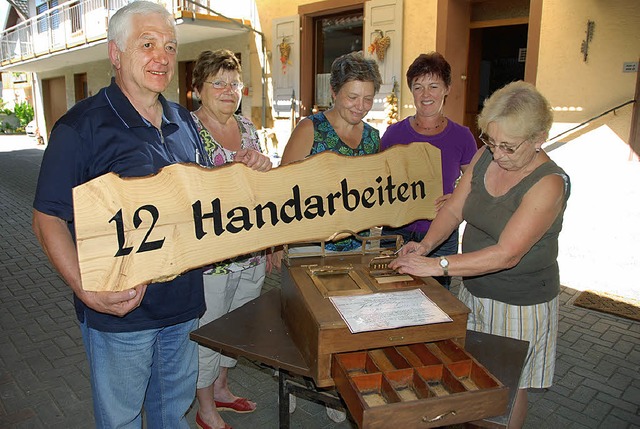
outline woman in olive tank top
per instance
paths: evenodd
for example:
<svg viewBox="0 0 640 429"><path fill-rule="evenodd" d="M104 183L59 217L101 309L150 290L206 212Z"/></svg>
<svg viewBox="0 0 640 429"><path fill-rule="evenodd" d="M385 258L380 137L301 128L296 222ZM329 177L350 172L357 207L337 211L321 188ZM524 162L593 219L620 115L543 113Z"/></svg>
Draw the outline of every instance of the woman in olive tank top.
<svg viewBox="0 0 640 429"><path fill-rule="evenodd" d="M399 258L389 265L400 272L420 276L463 276L459 297L471 310L467 325L468 329L529 341L529 351L522 374L509 427L522 427L527 413L527 388L545 388L551 386L554 372L558 319L559 271L557 262L558 238L570 189L569 179L566 173L552 161L542 148L553 122L552 112L549 104L533 85L523 82L513 82L497 91L487 100L477 122L482 132L479 137L486 147L478 151L451 197L439 211L426 236L420 243L412 242L402 247ZM466 221L461 254L437 258L423 257L444 240L462 221Z"/></svg>

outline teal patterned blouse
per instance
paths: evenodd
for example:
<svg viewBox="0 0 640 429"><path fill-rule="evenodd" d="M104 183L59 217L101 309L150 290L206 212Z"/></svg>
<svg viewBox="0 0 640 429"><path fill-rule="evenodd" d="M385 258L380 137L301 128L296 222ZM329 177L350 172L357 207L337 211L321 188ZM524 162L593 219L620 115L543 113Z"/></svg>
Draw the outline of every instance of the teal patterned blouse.
<svg viewBox="0 0 640 429"><path fill-rule="evenodd" d="M314 128L314 139L310 154L312 155L326 151L330 151L349 156L358 156L379 153L380 141L379 131L365 122L361 141L357 148L353 149L342 141L322 111L318 113L308 117L313 122Z"/></svg>
<svg viewBox="0 0 640 429"><path fill-rule="evenodd" d="M379 153L380 141L379 131L367 123L363 123L364 127L360 143L357 148L353 149L341 140L323 112L318 113L308 117L312 121L314 128L314 141L309 156L317 154L326 151L330 151L349 156L359 156ZM325 248L331 251L347 251L354 250L360 247L362 243L354 238L348 238L335 242L330 242L326 243ZM358 233L361 235L368 235L368 231Z"/></svg>

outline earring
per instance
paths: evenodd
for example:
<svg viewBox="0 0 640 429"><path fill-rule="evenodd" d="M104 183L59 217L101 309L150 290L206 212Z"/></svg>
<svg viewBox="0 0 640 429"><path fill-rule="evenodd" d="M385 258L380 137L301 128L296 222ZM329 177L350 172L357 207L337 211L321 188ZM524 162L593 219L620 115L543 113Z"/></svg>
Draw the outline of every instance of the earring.
<svg viewBox="0 0 640 429"><path fill-rule="evenodd" d="M535 151L537 153L538 153L542 150L540 148L536 148Z"/></svg>

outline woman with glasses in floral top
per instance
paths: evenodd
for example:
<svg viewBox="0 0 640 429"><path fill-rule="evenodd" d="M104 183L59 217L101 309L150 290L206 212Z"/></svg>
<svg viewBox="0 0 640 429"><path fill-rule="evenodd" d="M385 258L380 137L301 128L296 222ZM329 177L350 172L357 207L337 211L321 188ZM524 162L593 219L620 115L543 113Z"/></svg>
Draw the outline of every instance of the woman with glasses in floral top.
<svg viewBox="0 0 640 429"><path fill-rule="evenodd" d="M227 50L203 51L196 62L193 72L193 87L201 101L201 107L192 114L201 139L214 167L233 162L241 162L257 171L269 171L272 166L270 158L262 154L256 129L250 120L235 113L240 103L243 87L240 62L232 52ZM202 326L259 296L265 277L267 260L263 251L219 263L204 270L204 288L207 310L200 320ZM199 346L199 372L197 386L198 411L195 424L201 429L231 428L224 421L218 411L226 410L246 414L255 410L256 404L248 399L236 396L230 392L227 382L228 369L236 364L236 360L205 347Z"/></svg>

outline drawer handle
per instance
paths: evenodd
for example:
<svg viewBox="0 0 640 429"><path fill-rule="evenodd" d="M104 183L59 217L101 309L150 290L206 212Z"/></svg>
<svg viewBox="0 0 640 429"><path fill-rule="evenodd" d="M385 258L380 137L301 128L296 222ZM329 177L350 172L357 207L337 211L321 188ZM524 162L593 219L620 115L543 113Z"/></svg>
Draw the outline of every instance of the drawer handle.
<svg viewBox="0 0 640 429"><path fill-rule="evenodd" d="M430 423L435 422L444 418L449 415L454 416L456 415L456 411L452 410L453 411L446 412L435 417L431 419L429 419L425 416L422 417L422 421L428 423Z"/></svg>
<svg viewBox="0 0 640 429"><path fill-rule="evenodd" d="M400 341L404 340L404 336L392 336L387 339L391 342Z"/></svg>

